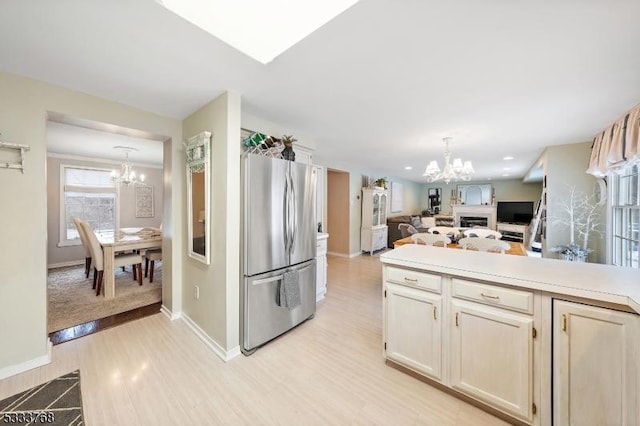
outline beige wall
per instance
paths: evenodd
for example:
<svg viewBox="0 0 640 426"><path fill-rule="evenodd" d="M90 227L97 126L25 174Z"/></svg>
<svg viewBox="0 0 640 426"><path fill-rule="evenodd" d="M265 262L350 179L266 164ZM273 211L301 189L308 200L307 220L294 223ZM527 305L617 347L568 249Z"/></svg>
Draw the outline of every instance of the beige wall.
<svg viewBox="0 0 640 426"><path fill-rule="evenodd" d="M47 157L47 201L48 267L62 266L61 264L77 261L84 261L85 251L82 245L60 247L60 171L61 165L74 165L110 169L118 168L112 163L105 163L53 157ZM135 218L135 187L120 187L120 227L157 227L162 223L163 205L163 169L134 166L134 170L145 175L145 182L154 189L154 218Z"/></svg>
<svg viewBox="0 0 640 426"><path fill-rule="evenodd" d="M46 126L47 112L58 112L66 115L150 132L157 135L164 135L173 141L170 150L165 147L166 170L176 203L169 192L165 194L164 221L182 223L182 211L179 202L184 184L184 173L171 174L171 170L176 169L175 157L180 153L181 121L160 116L131 107L11 74L0 73L0 127L3 141L30 145L31 149L26 155L26 169L24 174L14 170L0 169L0 198L3 202L0 212L0 294L0 378L47 361L48 354L46 290L47 258L47 165ZM178 288L180 282L171 271L163 271L163 304L170 309L179 309L179 300L173 300L172 281ZM182 245L182 235L174 235L170 224L164 229L165 239L163 246L171 256L171 243L180 253ZM172 255L173 270L181 271L181 260Z"/></svg>
<svg viewBox="0 0 640 426"><path fill-rule="evenodd" d="M508 180L457 182L451 182L448 184L441 182L427 183L422 185L420 201L421 209L426 209L428 205L428 188L442 188L441 214L452 214L451 204L451 192L456 189L458 184L479 184L477 185L491 184L494 190L496 201L528 201L537 202L540 198L542 190L542 183L524 183L519 179L512 179Z"/></svg>
<svg viewBox="0 0 640 426"><path fill-rule="evenodd" d="M329 252L346 255L350 255L350 220L349 195L350 191L349 180L349 173L332 170L327 170L327 231L331 237L327 241L327 248Z"/></svg>
<svg viewBox="0 0 640 426"><path fill-rule="evenodd" d="M373 177L384 176L371 170L367 170L351 164L343 162L336 158L332 158L315 155L314 162L329 169L339 170L348 172L349 176L349 252L350 256L361 254L361 246L360 242L362 209L362 192L363 176L371 176ZM403 210L398 213L394 213L393 216L404 214L415 214L419 213L421 209L420 205L422 185L421 184L391 176L387 178L388 182L395 181L403 184ZM329 239L333 238L330 232Z"/></svg>
<svg viewBox="0 0 640 426"><path fill-rule="evenodd" d="M189 138L203 131L212 132L210 192L211 208L208 217L211 228L211 240L208 244L211 254L211 265L206 265L183 254L184 267L183 296L183 312L204 331L218 350L231 356L239 351L239 297L240 279L239 275L240 239L240 160L241 156L240 131L240 98L238 94L228 92L215 99L187 118L183 122L183 138ZM194 285L199 285L200 298L195 300ZM183 213L186 217L187 202L185 197L183 201ZM183 234L187 232L186 221L183 225Z"/></svg>
<svg viewBox="0 0 640 426"><path fill-rule="evenodd" d="M551 224L554 218L567 216L560 204L569 194L571 186L586 194L592 194L596 178L586 173L591 151L591 142L578 143L548 147L543 154L544 171L547 177L547 225L546 240L543 247L543 257L557 258L557 254L548 250L556 246L569 244L570 234L568 227ZM592 232L588 247L594 251L589 254L589 262L606 263L606 240ZM605 209L603 206L600 210L600 230L605 231Z"/></svg>

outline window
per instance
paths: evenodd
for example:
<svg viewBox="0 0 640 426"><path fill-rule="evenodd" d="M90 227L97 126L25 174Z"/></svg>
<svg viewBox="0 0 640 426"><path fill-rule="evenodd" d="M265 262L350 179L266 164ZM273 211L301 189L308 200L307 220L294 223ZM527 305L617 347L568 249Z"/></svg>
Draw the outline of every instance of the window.
<svg viewBox="0 0 640 426"><path fill-rule="evenodd" d="M636 164L625 167L622 172L611 177L611 237L610 241L611 247L611 263L618 266L622 266L640 268L639 258L640 248L640 190L639 166Z"/></svg>
<svg viewBox="0 0 640 426"><path fill-rule="evenodd" d="M76 226L73 222L73 218L77 217L87 221L96 232L112 232L116 228L117 204L117 188L111 178L111 170L88 168L77 166L63 166L61 168L61 200L60 223L60 246L75 245L81 244Z"/></svg>

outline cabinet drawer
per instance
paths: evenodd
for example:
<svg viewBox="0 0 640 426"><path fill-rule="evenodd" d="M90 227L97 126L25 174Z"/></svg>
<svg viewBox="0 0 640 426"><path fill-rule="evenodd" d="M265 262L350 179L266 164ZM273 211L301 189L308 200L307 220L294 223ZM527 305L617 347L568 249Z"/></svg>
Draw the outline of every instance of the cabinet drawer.
<svg viewBox="0 0 640 426"><path fill-rule="evenodd" d="M457 298L475 301L489 305L498 306L509 309L530 314L533 314L533 293L525 291L517 290L462 280L453 278L452 281L452 296Z"/></svg>
<svg viewBox="0 0 640 426"><path fill-rule="evenodd" d="M437 275L391 267L387 267L387 281L399 284L412 286L440 294L442 292L441 283L441 277Z"/></svg>

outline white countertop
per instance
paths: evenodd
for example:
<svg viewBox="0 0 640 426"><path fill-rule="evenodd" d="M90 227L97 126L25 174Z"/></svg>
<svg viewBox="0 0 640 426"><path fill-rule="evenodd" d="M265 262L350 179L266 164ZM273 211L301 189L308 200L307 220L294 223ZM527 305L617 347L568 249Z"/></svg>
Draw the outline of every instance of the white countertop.
<svg viewBox="0 0 640 426"><path fill-rule="evenodd" d="M499 283L518 287L563 295L567 295L627 306L640 314L640 269L624 268L607 265L584 263L520 256L512 256L490 253L438 248L429 246L409 244L385 253L379 257L384 264L401 266Z"/></svg>

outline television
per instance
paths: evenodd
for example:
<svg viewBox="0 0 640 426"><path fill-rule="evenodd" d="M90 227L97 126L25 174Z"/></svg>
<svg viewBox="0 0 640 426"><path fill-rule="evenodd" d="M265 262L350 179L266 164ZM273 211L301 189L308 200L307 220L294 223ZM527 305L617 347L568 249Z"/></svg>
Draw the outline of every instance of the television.
<svg viewBox="0 0 640 426"><path fill-rule="evenodd" d="M498 222L520 224L529 224L533 218L534 206L534 202L527 201L525 202L518 202L508 201L500 202L497 203L497 218Z"/></svg>

